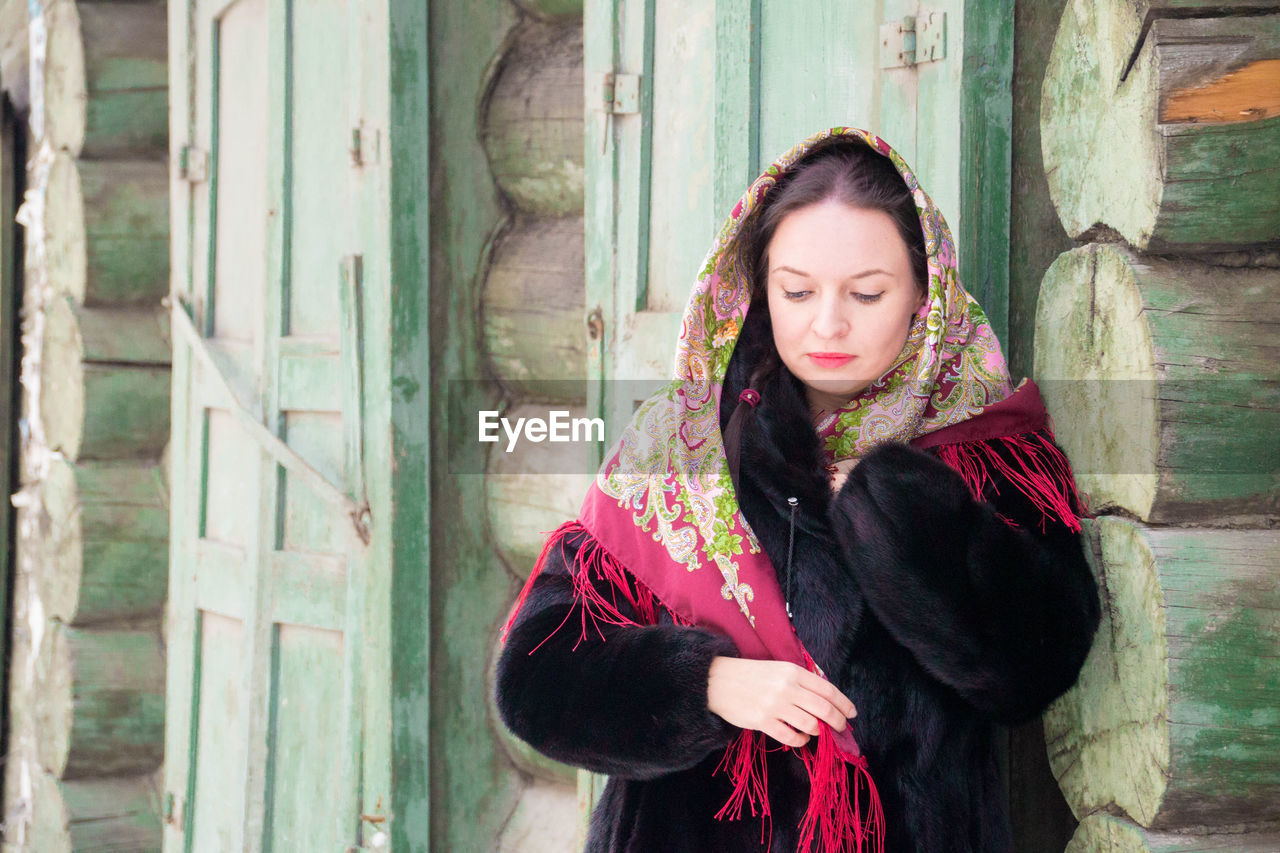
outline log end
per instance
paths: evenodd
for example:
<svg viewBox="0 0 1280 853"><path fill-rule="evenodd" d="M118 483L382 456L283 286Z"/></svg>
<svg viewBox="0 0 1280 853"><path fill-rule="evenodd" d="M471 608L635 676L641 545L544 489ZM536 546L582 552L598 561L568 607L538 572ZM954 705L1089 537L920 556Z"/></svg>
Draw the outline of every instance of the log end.
<svg viewBox="0 0 1280 853"><path fill-rule="evenodd" d="M1169 719L1169 678L1163 594L1150 545L1135 524L1110 517L1086 523L1092 563L1103 604L1103 615L1094 643L1076 684L1045 712L1044 725L1051 770L1077 819L1099 810L1119 810L1148 825L1158 813L1167 788L1171 762Z"/></svg>
<svg viewBox="0 0 1280 853"><path fill-rule="evenodd" d="M1059 440L1075 469L1078 483L1094 512L1117 507L1146 520L1156 499L1160 445L1155 352L1152 335L1128 253L1112 246L1095 244L1063 253L1047 271L1042 282L1035 325L1034 375L1040 385Z"/></svg>

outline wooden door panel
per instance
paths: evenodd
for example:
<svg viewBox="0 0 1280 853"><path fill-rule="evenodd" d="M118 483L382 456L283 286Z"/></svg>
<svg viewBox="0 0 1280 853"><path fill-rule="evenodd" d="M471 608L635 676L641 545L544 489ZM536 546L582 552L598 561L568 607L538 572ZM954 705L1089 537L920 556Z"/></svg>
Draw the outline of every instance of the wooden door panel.
<svg viewBox="0 0 1280 853"><path fill-rule="evenodd" d="M714 5L700 0L657 3L653 11L653 52L652 141L648 159L648 206L639 213L647 216L647 267L639 271L637 285L643 300L642 310L682 313L688 298L691 271L696 271L716 231L713 197L715 34ZM620 202L625 206L642 206L642 199L623 195ZM638 335L636 340L645 346L664 345Z"/></svg>
<svg viewBox="0 0 1280 853"><path fill-rule="evenodd" d="M205 748L196 757L189 825L187 831L190 849L199 853L222 853L243 848L243 792L246 769L247 720L243 676L243 656L245 652L244 623L240 620L208 611L196 610L195 699L198 731Z"/></svg>
<svg viewBox="0 0 1280 853"><path fill-rule="evenodd" d="M267 0L234 0L213 24L213 58L216 80L212 110L217 136L213 155L215 208L211 216L215 226L214 245L213 336L248 341L261 341L262 296L266 283L268 86Z"/></svg>
<svg viewBox="0 0 1280 853"><path fill-rule="evenodd" d="M291 148L288 183L289 223L286 335L299 337L322 336L336 340L340 317L336 276L340 259L347 250L349 223L345 214L349 192L348 175L352 170L350 109L348 104L349 76L347 0L311 0L293 3L290 83L293 108L290 126Z"/></svg>
<svg viewBox="0 0 1280 853"><path fill-rule="evenodd" d="M340 822L333 819L331 804L341 804L344 762L333 760L342 750L341 711L345 698L343 671L343 632L302 625L276 623L273 638L271 700L268 752L271 767L268 774L267 849L278 851L308 850L323 851L343 849Z"/></svg>
<svg viewBox="0 0 1280 853"><path fill-rule="evenodd" d="M874 126L880 103L875 59L879 54L879 33L873 5L821 1L799 4L761 3L759 35L759 162L752 165L750 178L805 136L827 127L864 122Z"/></svg>
<svg viewBox="0 0 1280 853"><path fill-rule="evenodd" d="M171 850L341 850L360 843L364 683L361 677L365 545L349 514L362 498L361 283L351 199L363 191L352 164L352 49L358 39L347 0L217 0L195 6L189 53L195 70L194 145L209 150L209 191L192 186L189 228L191 268L182 301L195 316L183 339L195 354L175 395L184 456L175 458L175 482L190 484L198 503L175 523L171 644L191 666L170 668L184 706L169 718L168 744L186 753L166 782L170 792L185 789L181 835L165 835Z"/></svg>

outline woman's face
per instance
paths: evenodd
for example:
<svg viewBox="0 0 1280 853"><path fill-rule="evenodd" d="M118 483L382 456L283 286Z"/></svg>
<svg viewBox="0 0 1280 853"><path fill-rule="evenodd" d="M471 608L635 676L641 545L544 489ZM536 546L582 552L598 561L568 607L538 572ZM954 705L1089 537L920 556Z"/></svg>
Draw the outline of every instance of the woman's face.
<svg viewBox="0 0 1280 853"><path fill-rule="evenodd" d="M838 408L891 368L905 343L913 314L924 304L924 297L914 280L908 249L891 217L883 211L855 208L833 199L794 210L780 221L767 248L767 294L775 345L785 366L804 383L812 410Z"/></svg>

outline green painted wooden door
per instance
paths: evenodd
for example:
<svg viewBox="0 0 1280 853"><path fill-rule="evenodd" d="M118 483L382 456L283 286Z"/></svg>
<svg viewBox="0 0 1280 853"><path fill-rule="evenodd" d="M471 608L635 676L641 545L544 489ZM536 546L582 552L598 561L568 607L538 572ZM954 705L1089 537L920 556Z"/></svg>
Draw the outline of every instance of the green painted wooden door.
<svg viewBox="0 0 1280 853"><path fill-rule="evenodd" d="M599 317L590 360L595 379L669 379L681 312L704 256L729 210L761 169L805 136L832 126L851 125L877 132L901 153L943 211L958 242L962 277L1003 336L1007 317L1012 35L1012 1L942 0L925 8L904 0L865 4L836 0L587 0L585 7L586 247L588 313ZM644 385L608 381L594 383L591 404L615 434L643 394ZM904 64L897 54L915 41L915 63ZM598 792L600 779L584 779L584 786Z"/></svg>
<svg viewBox="0 0 1280 853"><path fill-rule="evenodd" d="M371 834L386 803L361 801L366 755L365 607L368 529L364 505L362 264L359 253L360 147L351 130L359 125L362 17L355 0L198 0L171 14L172 47L187 70L185 92L175 87L174 122L189 144L175 192L175 272L173 433L171 447L173 508L166 736L166 850L342 850L361 843L362 811L372 815Z"/></svg>

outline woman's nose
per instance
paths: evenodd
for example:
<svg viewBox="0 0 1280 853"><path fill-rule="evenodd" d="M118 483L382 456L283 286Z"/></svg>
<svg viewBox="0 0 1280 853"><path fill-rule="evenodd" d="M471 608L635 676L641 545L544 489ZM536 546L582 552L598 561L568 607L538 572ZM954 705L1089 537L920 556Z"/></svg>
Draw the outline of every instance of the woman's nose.
<svg viewBox="0 0 1280 853"><path fill-rule="evenodd" d="M818 305L818 312L812 324L812 331L818 337L825 340L830 340L842 338L849 333L851 326L849 318L841 306L827 302Z"/></svg>

